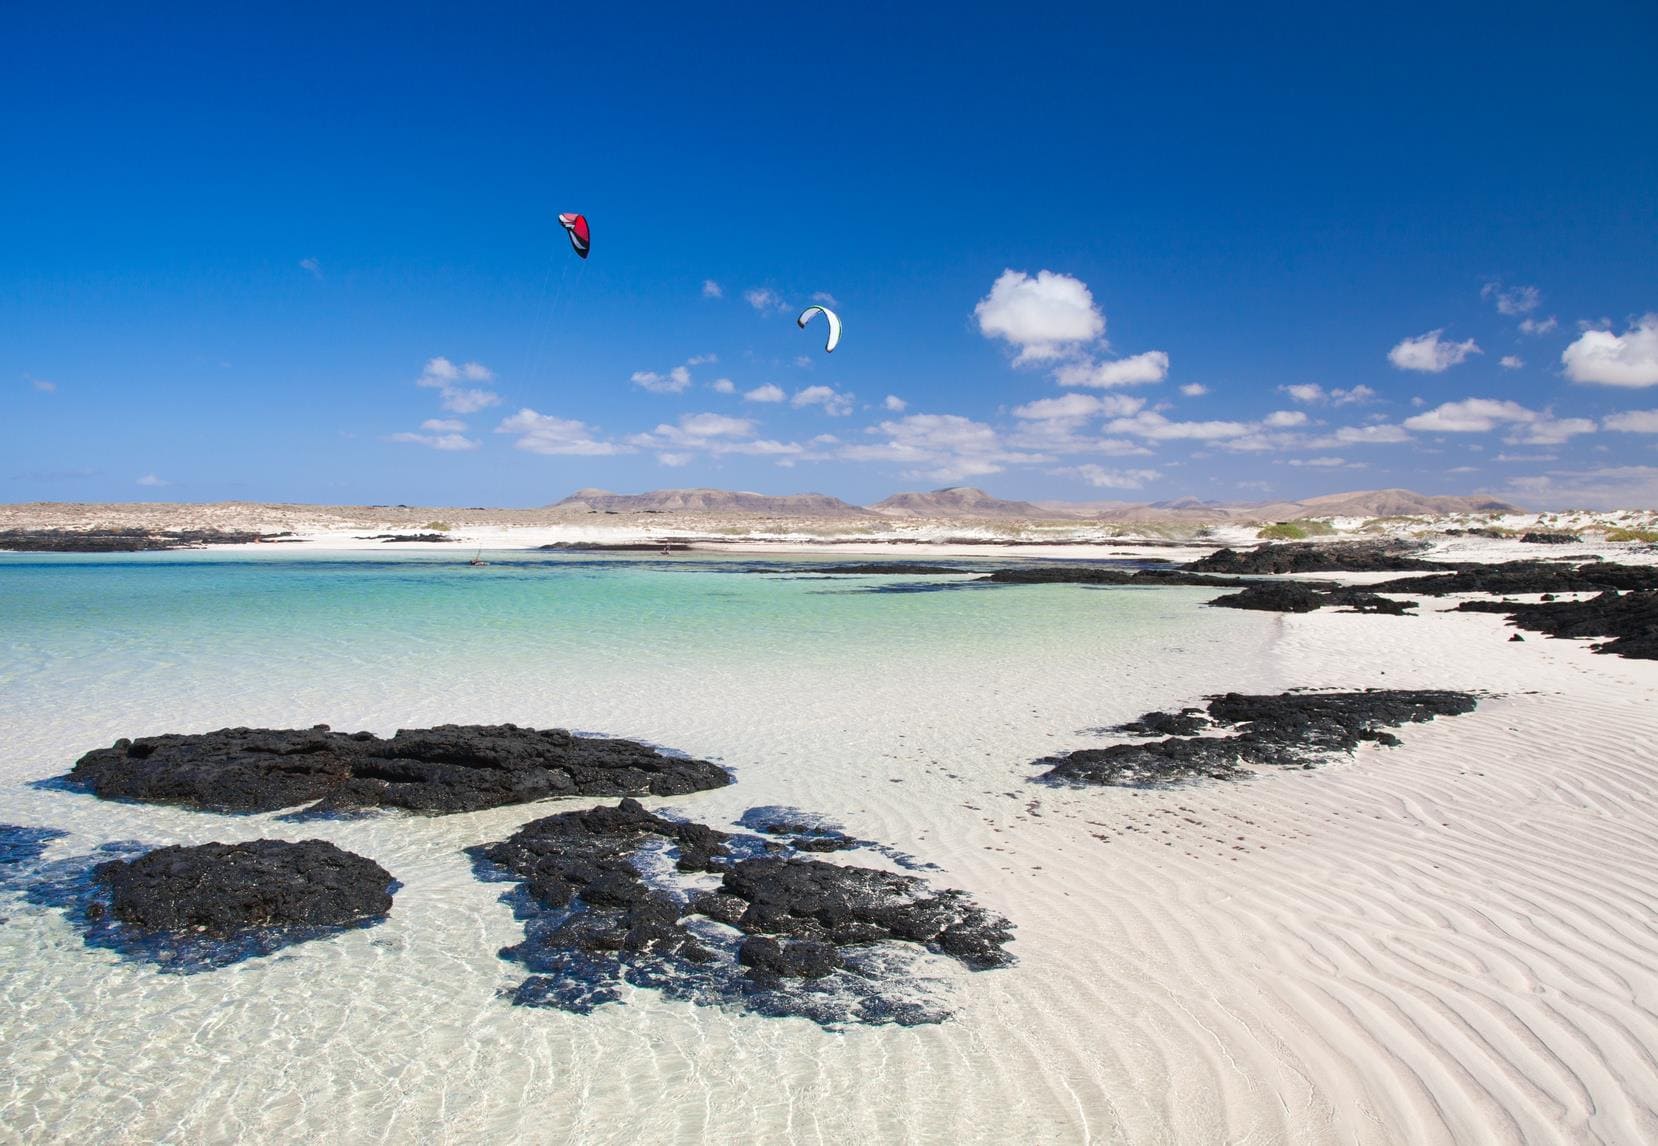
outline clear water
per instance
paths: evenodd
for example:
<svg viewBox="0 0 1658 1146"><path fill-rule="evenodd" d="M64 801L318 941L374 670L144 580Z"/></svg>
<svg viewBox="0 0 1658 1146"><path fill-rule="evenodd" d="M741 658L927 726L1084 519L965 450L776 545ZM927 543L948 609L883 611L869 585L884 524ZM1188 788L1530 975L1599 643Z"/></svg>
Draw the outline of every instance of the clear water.
<svg viewBox="0 0 1658 1146"><path fill-rule="evenodd" d="M903 593L865 591L916 577L812 577L800 562L493 553L481 570L457 556L184 553L101 557L0 555L0 821L66 832L45 844L45 861L66 861L108 844L321 837L377 860L403 884L389 921L204 974L175 976L87 945L63 912L7 892L0 910L0 1135L32 1140L291 1139L466 1141L521 1135L550 1141L745 1140L1075 1130L1074 1111L996 1073L1009 999L1038 988L1050 919L1023 918L1011 877L1022 845L1008 814L1042 792L1026 783L1039 756L1096 742L1087 730L1236 684L1242 663L1268 681L1275 616L1202 608L1212 591L1041 586ZM496 886L476 881L461 850L559 807L554 803L434 819L398 817L306 824L102 802L36 782L64 773L80 753L124 736L252 724L372 729L499 721L626 735L718 760L736 770L733 787L671 802L675 811L723 827L757 804L796 805L933 864L935 882L964 889L1020 926L1016 968L970 975L944 960L931 972L957 1014L937 1027L829 1032L805 1020L771 1019L664 1000L645 992L585 1016L512 1007L502 997L523 975L496 953L521 935Z"/></svg>

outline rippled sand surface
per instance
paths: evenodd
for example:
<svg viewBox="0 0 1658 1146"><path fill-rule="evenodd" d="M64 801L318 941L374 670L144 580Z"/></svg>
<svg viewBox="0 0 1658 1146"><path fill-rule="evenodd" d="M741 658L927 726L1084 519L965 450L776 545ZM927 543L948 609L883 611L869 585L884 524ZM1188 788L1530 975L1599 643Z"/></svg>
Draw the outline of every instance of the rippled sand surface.
<svg viewBox="0 0 1658 1146"><path fill-rule="evenodd" d="M0 1135L22 1140L663 1141L1643 1141L1655 1136L1658 667L1604 658L1563 642L1510 643L1497 616L1280 616L1204 609L1205 589L1093 590L1061 585L903 594L860 591L910 578L822 579L733 559L592 561L507 554L483 571L448 558L170 555L95 559L0 557L0 783L7 822L65 829L45 859L66 859L115 840L153 844L317 835L380 862L403 883L388 922L205 974L173 976L85 945L60 912L6 895L0 908ZM461 850L561 807L559 802L436 819L393 817L303 824L108 803L33 784L116 737L238 724L372 729L502 720L638 737L726 763L733 787L651 805L724 827L753 805L793 804L941 868L928 875L1015 921L1017 966L974 975L942 959L929 967L956 1013L941 1025L844 1030L669 1001L642 990L586 1016L511 1006L503 996L524 974L496 953L522 935L496 885L477 882ZM1229 689L1273 691L1294 685L1479 687L1501 693L1471 715L1402 730L1402 749L1367 748L1330 768L1176 791L1056 790L1027 784L1038 756L1104 742L1090 729Z"/></svg>

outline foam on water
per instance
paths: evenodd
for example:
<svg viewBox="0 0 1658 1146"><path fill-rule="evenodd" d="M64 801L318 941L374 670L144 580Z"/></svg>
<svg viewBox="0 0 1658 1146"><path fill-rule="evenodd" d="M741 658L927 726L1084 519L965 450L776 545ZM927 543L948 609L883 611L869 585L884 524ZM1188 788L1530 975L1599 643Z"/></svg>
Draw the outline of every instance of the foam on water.
<svg viewBox="0 0 1658 1146"><path fill-rule="evenodd" d="M1040 947L1055 921L1032 919L1018 889L1028 867L1009 813L1033 799L1031 760L1095 741L1083 731L1238 685L1270 689L1277 616L1200 608L1213 590L1019 586L967 592L866 592L867 586L915 584L921 577L826 578L792 575L789 563L492 553L487 569L467 568L464 557L190 554L0 558L0 820L67 833L42 842L46 864L74 860L116 840L160 844L317 836L378 861L402 883L389 920L197 975L171 975L86 941L66 913L13 891L0 911L0 1124L26 1139L287 1138L458 1140L516 1135L588 1141L936 1136L947 1130L1074 1133L1077 1114L1058 1090L1036 1091L999 1069L1014 978L1043 974ZM431 819L392 815L304 823L107 803L39 781L63 774L81 753L124 736L251 725L372 729L502 721L633 736L734 768L735 786L668 802L677 813L724 829L757 805L800 809L938 870L928 880L961 889L1017 924L1019 967L980 974L938 967L954 1018L935 1026L826 1032L814 1023L691 1005L625 985L623 1003L582 1015L510 1006L504 999L524 975L497 954L524 936L499 887L476 880L464 850L580 800Z"/></svg>

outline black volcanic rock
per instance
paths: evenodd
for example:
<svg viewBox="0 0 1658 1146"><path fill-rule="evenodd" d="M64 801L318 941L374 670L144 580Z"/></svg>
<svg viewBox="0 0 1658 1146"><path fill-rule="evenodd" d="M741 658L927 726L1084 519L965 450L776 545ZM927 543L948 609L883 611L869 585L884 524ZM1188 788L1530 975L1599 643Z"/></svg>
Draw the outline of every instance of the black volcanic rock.
<svg viewBox="0 0 1658 1146"><path fill-rule="evenodd" d="M1226 694L1209 698L1203 729L1220 735L1178 735L1155 741L1138 741L1075 751L1036 762L1049 768L1036 779L1052 783L1127 786L1156 786L1202 779L1234 780L1247 776L1252 767L1311 768L1336 755L1352 752L1362 740L1395 747L1400 741L1384 729L1472 711L1477 704L1473 694L1438 690L1368 690L1360 692L1290 692L1273 695ZM1166 726L1197 732L1190 708L1181 714L1149 713L1120 730L1143 734Z"/></svg>
<svg viewBox="0 0 1658 1146"><path fill-rule="evenodd" d="M1282 582L1253 585L1237 593L1219 597L1207 603L1214 607L1281 612L1306 613L1330 606L1344 606L1351 612L1403 615L1416 607L1415 603L1395 601L1377 594L1353 588L1322 590L1306 582Z"/></svg>
<svg viewBox="0 0 1658 1146"><path fill-rule="evenodd" d="M224 938L244 929L277 927L338 928L386 916L392 906L392 876L377 863L320 840L301 841L257 840L233 845L212 843L191 847L163 847L134 859L105 862L94 869L94 879L110 889L109 913L123 925L150 931L197 931Z"/></svg>
<svg viewBox="0 0 1658 1146"><path fill-rule="evenodd" d="M1581 535L1565 532L1534 531L1529 531L1522 534L1519 540L1523 543L1534 544L1576 544L1582 541Z"/></svg>
<svg viewBox="0 0 1658 1146"><path fill-rule="evenodd" d="M1579 592L1598 592L1604 590L1658 590L1658 566L1625 565L1613 562L1599 561L1570 566L1541 561L1517 561L1498 564L1462 567L1449 574L1396 579L1368 586L1374 592L1437 595L1469 593L1513 594Z"/></svg>
<svg viewBox="0 0 1658 1146"><path fill-rule="evenodd" d="M362 540L377 540L383 543L402 542L438 543L454 542L460 540L440 532L429 532L425 533L401 534L386 534L358 537Z"/></svg>
<svg viewBox="0 0 1658 1146"><path fill-rule="evenodd" d="M501 953L535 972L514 993L515 1002L584 1012L620 997L620 983L654 987L671 997L710 1005L731 1004L765 1014L806 1016L823 1024L938 1021L946 1013L902 974L907 958L929 950L979 970L1007 965L1011 925L954 891L935 892L917 877L809 859L780 842L655 816L630 798L617 805L563 813L530 822L506 840L470 850L481 878L514 880L520 887L506 897L526 924L525 941ZM780 809L764 809L761 819L806 833L824 831L821 821L796 812L791 826Z"/></svg>
<svg viewBox="0 0 1658 1146"><path fill-rule="evenodd" d="M199 547L208 544L241 544L275 540L288 537L287 533L264 534L256 532L209 530L158 531L139 528L116 529L68 530L57 529L0 531L0 550L40 552L75 552L88 553L157 551Z"/></svg>
<svg viewBox="0 0 1658 1146"><path fill-rule="evenodd" d="M1242 574L1273 574L1319 572L1348 572L1445 570L1454 567L1410 556L1426 546L1400 541L1340 541L1342 542L1266 544L1242 552L1224 548L1180 567L1191 572Z"/></svg>
<svg viewBox="0 0 1658 1146"><path fill-rule="evenodd" d="M1035 566L998 570L976 580L1001 584L1078 584L1098 586L1135 586L1139 587L1190 586L1236 588L1265 581L1207 575L1188 571L1184 568L1151 568L1131 569L1083 564L1055 566ZM1307 582L1306 584L1333 588L1333 582Z"/></svg>
<svg viewBox="0 0 1658 1146"><path fill-rule="evenodd" d="M925 563L884 562L869 562L806 568L802 572L824 575L922 575L967 573L972 571L955 567Z"/></svg>
<svg viewBox="0 0 1658 1146"><path fill-rule="evenodd" d="M1635 659L1658 659L1658 591L1617 592L1606 591L1584 601L1530 603L1474 601L1460 603L1458 611L1505 613L1516 627L1539 632L1558 638L1613 638L1595 646L1593 651ZM1522 639L1515 633L1513 640Z"/></svg>
<svg viewBox="0 0 1658 1146"><path fill-rule="evenodd" d="M631 740L575 736L563 729L536 730L506 725L445 725L427 729L403 730L386 740L365 732L343 734L321 726L307 730L230 728L202 734L173 734L118 741L110 748L91 751L77 761L67 779L103 798L190 805L214 811L259 812L311 804L315 813L393 807L426 813L468 811L559 796L679 795L730 784L730 776L714 763L671 755Z"/></svg>

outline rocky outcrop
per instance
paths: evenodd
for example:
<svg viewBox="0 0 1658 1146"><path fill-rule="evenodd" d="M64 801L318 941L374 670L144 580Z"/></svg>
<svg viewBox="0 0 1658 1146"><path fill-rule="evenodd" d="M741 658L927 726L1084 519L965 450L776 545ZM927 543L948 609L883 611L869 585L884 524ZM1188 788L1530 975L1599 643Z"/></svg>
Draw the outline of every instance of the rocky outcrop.
<svg viewBox="0 0 1658 1146"><path fill-rule="evenodd" d="M472 849L481 878L517 881L521 888L507 897L526 924L526 941L501 953L536 972L513 995L519 1004L555 1006L579 1012L619 999L622 983L661 989L667 996L705 1004L730 1004L767 1014L806 1016L824 1024L937 1021L947 1012L905 973L905 951L948 956L975 970L1005 966L1012 926L955 891L934 891L918 877L801 857L797 848L779 841L655 816L631 799L617 805L563 813L529 823L503 842ZM829 840L822 823L798 815L758 817L802 837Z"/></svg>
<svg viewBox="0 0 1658 1146"><path fill-rule="evenodd" d="M803 568L799 572L822 575L924 575L965 574L973 571L952 566L924 563L894 562L867 562Z"/></svg>
<svg viewBox="0 0 1658 1146"><path fill-rule="evenodd" d="M391 738L332 732L325 724L306 730L230 728L202 734L172 734L117 741L112 747L89 752L77 761L67 779L103 798L186 805L222 812L263 812L312 804L313 812L343 812L390 806L428 814L466 811L562 796L679 795L730 784L729 774L713 763L670 754L632 740L576 736L563 729L538 730L506 725L445 725L427 729L401 730Z"/></svg>
<svg viewBox="0 0 1658 1146"><path fill-rule="evenodd" d="M1458 611L1505 613L1516 627L1560 638L1612 638L1592 647L1593 651L1635 659L1658 659L1658 592L1644 591L1621 593L1606 591L1586 600L1571 602L1548 601L1536 603L1472 601L1459 604Z"/></svg>
<svg viewBox="0 0 1658 1146"><path fill-rule="evenodd" d="M220 939L253 928L337 928L385 917L392 905L392 876L376 862L315 839L296 843L274 840L163 847L133 859L105 862L94 868L94 879L110 890L108 913L125 926L151 931L200 932Z"/></svg>
<svg viewBox="0 0 1658 1146"><path fill-rule="evenodd" d="M1493 565L1466 566L1448 574L1396 579L1368 586L1374 592L1437 595L1469 593L1515 594L1524 593L1596 592L1604 590L1658 590L1658 566L1635 566L1603 561L1587 562L1575 566L1539 561L1517 561Z"/></svg>
<svg viewBox="0 0 1658 1146"><path fill-rule="evenodd" d="M1393 747L1401 742L1385 729L1473 711L1477 699L1470 693L1435 690L1368 690L1360 692L1290 692L1273 695L1227 694L1209 699L1206 716L1193 708L1177 713L1149 713L1115 731L1141 736L1163 735L1164 739L1135 741L1075 751L1036 762L1048 768L1037 779L1052 783L1142 787L1209 779L1232 780L1243 778L1255 767L1310 768L1354 749L1365 740Z"/></svg>
<svg viewBox="0 0 1658 1146"><path fill-rule="evenodd" d="M1241 551L1224 548L1181 567L1187 571L1196 572L1238 574L1283 574L1287 573L1445 570L1454 567L1410 556L1425 546L1399 541L1344 541L1340 542L1268 544Z"/></svg>
<svg viewBox="0 0 1658 1146"><path fill-rule="evenodd" d="M1305 582L1283 582L1263 585L1253 585L1237 593L1219 597L1209 602L1209 606L1263 611L1306 613L1326 607L1339 606L1350 612L1404 615L1416 607L1415 602L1401 602L1359 589L1349 588L1321 590Z"/></svg>
<svg viewBox="0 0 1658 1146"><path fill-rule="evenodd" d="M188 530L158 531L139 528L69 530L55 529L0 531L0 550L39 552L69 552L88 553L158 551L199 547L209 544L241 544L281 540L289 534L210 530Z"/></svg>
<svg viewBox="0 0 1658 1146"><path fill-rule="evenodd" d="M1576 544L1582 541L1581 535L1567 532L1556 532L1535 530L1523 533L1519 539L1522 543L1535 544Z"/></svg>

